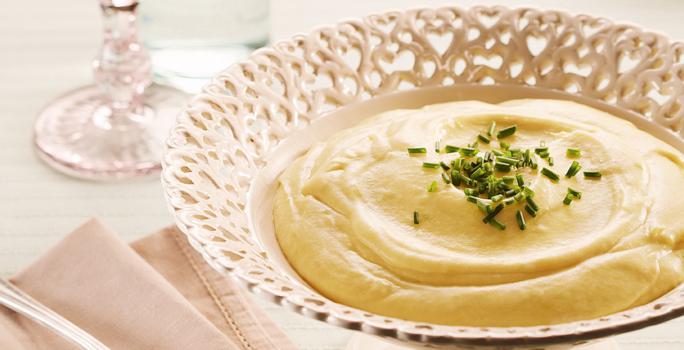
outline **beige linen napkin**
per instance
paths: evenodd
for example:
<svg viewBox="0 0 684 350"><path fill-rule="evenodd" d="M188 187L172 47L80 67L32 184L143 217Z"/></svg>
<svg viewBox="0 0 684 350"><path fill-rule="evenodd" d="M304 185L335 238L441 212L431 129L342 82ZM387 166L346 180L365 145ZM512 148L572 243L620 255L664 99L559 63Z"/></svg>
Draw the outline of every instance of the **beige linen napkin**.
<svg viewBox="0 0 684 350"><path fill-rule="evenodd" d="M97 220L91 220L69 235L28 268L13 277L12 281L24 291L94 336L113 349L239 349L246 350L295 349L282 332L248 299L234 282L211 269L188 244L185 237L174 227L167 228L133 243L129 247ZM39 325L3 307L0 310L0 349L75 349L76 347Z"/></svg>

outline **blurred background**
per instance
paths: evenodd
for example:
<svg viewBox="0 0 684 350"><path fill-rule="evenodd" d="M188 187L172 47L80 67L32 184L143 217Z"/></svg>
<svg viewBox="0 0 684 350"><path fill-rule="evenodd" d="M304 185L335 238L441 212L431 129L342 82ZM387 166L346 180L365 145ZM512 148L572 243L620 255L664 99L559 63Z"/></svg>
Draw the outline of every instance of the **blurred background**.
<svg viewBox="0 0 684 350"><path fill-rule="evenodd" d="M32 128L38 113L48 102L68 90L92 82L91 60L97 54L102 42L102 16L97 0L50 1L46 0L0 1L0 275L6 278L28 263L89 217L98 217L129 241L172 223L157 177L117 183L98 183L79 180L62 175L47 166L36 157L31 141ZM263 44L289 38L294 34L342 19L395 9L448 5L500 4L512 7L530 6L603 16L622 22L632 22L645 28L665 33L673 39L684 40L684 1L676 0L471 1L404 0L261 0L140 0L139 34L150 52L154 81L172 84L187 91L197 91L208 77ZM300 317L262 302L269 313L302 349L343 349L350 332L332 328ZM684 319L619 337L621 350L684 349L684 336L675 329L684 329Z"/></svg>

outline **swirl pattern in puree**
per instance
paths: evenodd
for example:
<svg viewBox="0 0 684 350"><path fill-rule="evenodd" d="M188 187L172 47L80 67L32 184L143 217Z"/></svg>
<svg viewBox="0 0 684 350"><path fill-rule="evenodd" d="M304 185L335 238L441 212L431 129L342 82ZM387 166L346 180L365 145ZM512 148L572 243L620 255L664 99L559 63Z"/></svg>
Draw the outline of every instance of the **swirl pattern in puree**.
<svg viewBox="0 0 684 350"><path fill-rule="evenodd" d="M320 143L290 165L281 176L274 207L274 223L279 244L292 266L311 286L334 301L382 315L432 323L469 326L520 326L553 324L595 318L647 303L670 291L684 280L684 199L684 160L677 150L619 118L576 103L553 100L515 100L496 105L473 101L431 105L417 110L396 110L377 115ZM555 184L535 170L525 169L523 174L533 190L540 209L536 218L528 218L526 231L517 229L513 210L504 210L496 217L509 225L504 232L482 222L482 213L464 198L463 190L440 181L440 170L421 168L422 161L449 161L458 156L433 151L434 142L462 146L474 141L477 134L485 130L493 120L501 127L516 124L518 132L505 140L516 147L533 148L545 141L556 164L551 168L563 178ZM581 148L583 169L598 169L604 176L597 181L579 175L569 179L562 177L572 160L566 157L567 147ZM562 203L568 186L583 191L583 197L568 206ZM408 155L407 147L428 147L426 155ZM439 190L429 193L425 186L438 179ZM420 212L420 224L413 224L412 211ZM483 152L491 146L481 145Z"/></svg>

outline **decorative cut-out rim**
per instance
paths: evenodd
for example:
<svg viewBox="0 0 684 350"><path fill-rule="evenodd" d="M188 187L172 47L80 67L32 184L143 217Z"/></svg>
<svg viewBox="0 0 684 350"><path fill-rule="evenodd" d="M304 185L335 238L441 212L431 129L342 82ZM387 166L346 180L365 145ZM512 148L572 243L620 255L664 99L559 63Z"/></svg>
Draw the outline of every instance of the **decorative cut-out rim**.
<svg viewBox="0 0 684 350"><path fill-rule="evenodd" d="M168 141L162 178L168 203L179 227L212 267L244 284L249 290L305 316L346 328L391 338L435 345L489 346L510 345L579 344L587 340L629 331L666 321L684 314L684 285L646 305L598 319L539 327L460 327L420 323L375 315L330 301L281 273L265 253L248 222L247 195L251 181L262 167L269 152L289 134L333 109L411 87L443 86L466 83L489 84L517 84L568 92L605 102L636 113L667 130L680 139L684 138L684 43L671 43L664 36L604 19L555 11L478 6L468 9L450 7L392 12L340 22L256 51L246 61L231 66L212 80L179 117ZM405 69L384 69L405 51L413 56L413 65ZM359 54L358 63L348 63L345 57L355 49ZM447 38L446 45L438 45L432 36ZM545 41L537 50L529 43L535 40Z"/></svg>

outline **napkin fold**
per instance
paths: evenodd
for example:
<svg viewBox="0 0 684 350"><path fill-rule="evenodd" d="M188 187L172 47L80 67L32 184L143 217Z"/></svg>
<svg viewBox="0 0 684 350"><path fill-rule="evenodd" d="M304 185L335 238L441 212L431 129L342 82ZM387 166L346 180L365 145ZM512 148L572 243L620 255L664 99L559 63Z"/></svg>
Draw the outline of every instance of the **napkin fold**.
<svg viewBox="0 0 684 350"><path fill-rule="evenodd" d="M170 227L127 245L97 220L91 220L69 235L30 266L12 278L12 282L25 292L97 338L112 349L236 349L246 350L295 349L288 339L239 288L233 281L213 270L189 245L184 235L174 227ZM76 349L76 347L44 327L6 308L0 308L0 349Z"/></svg>

